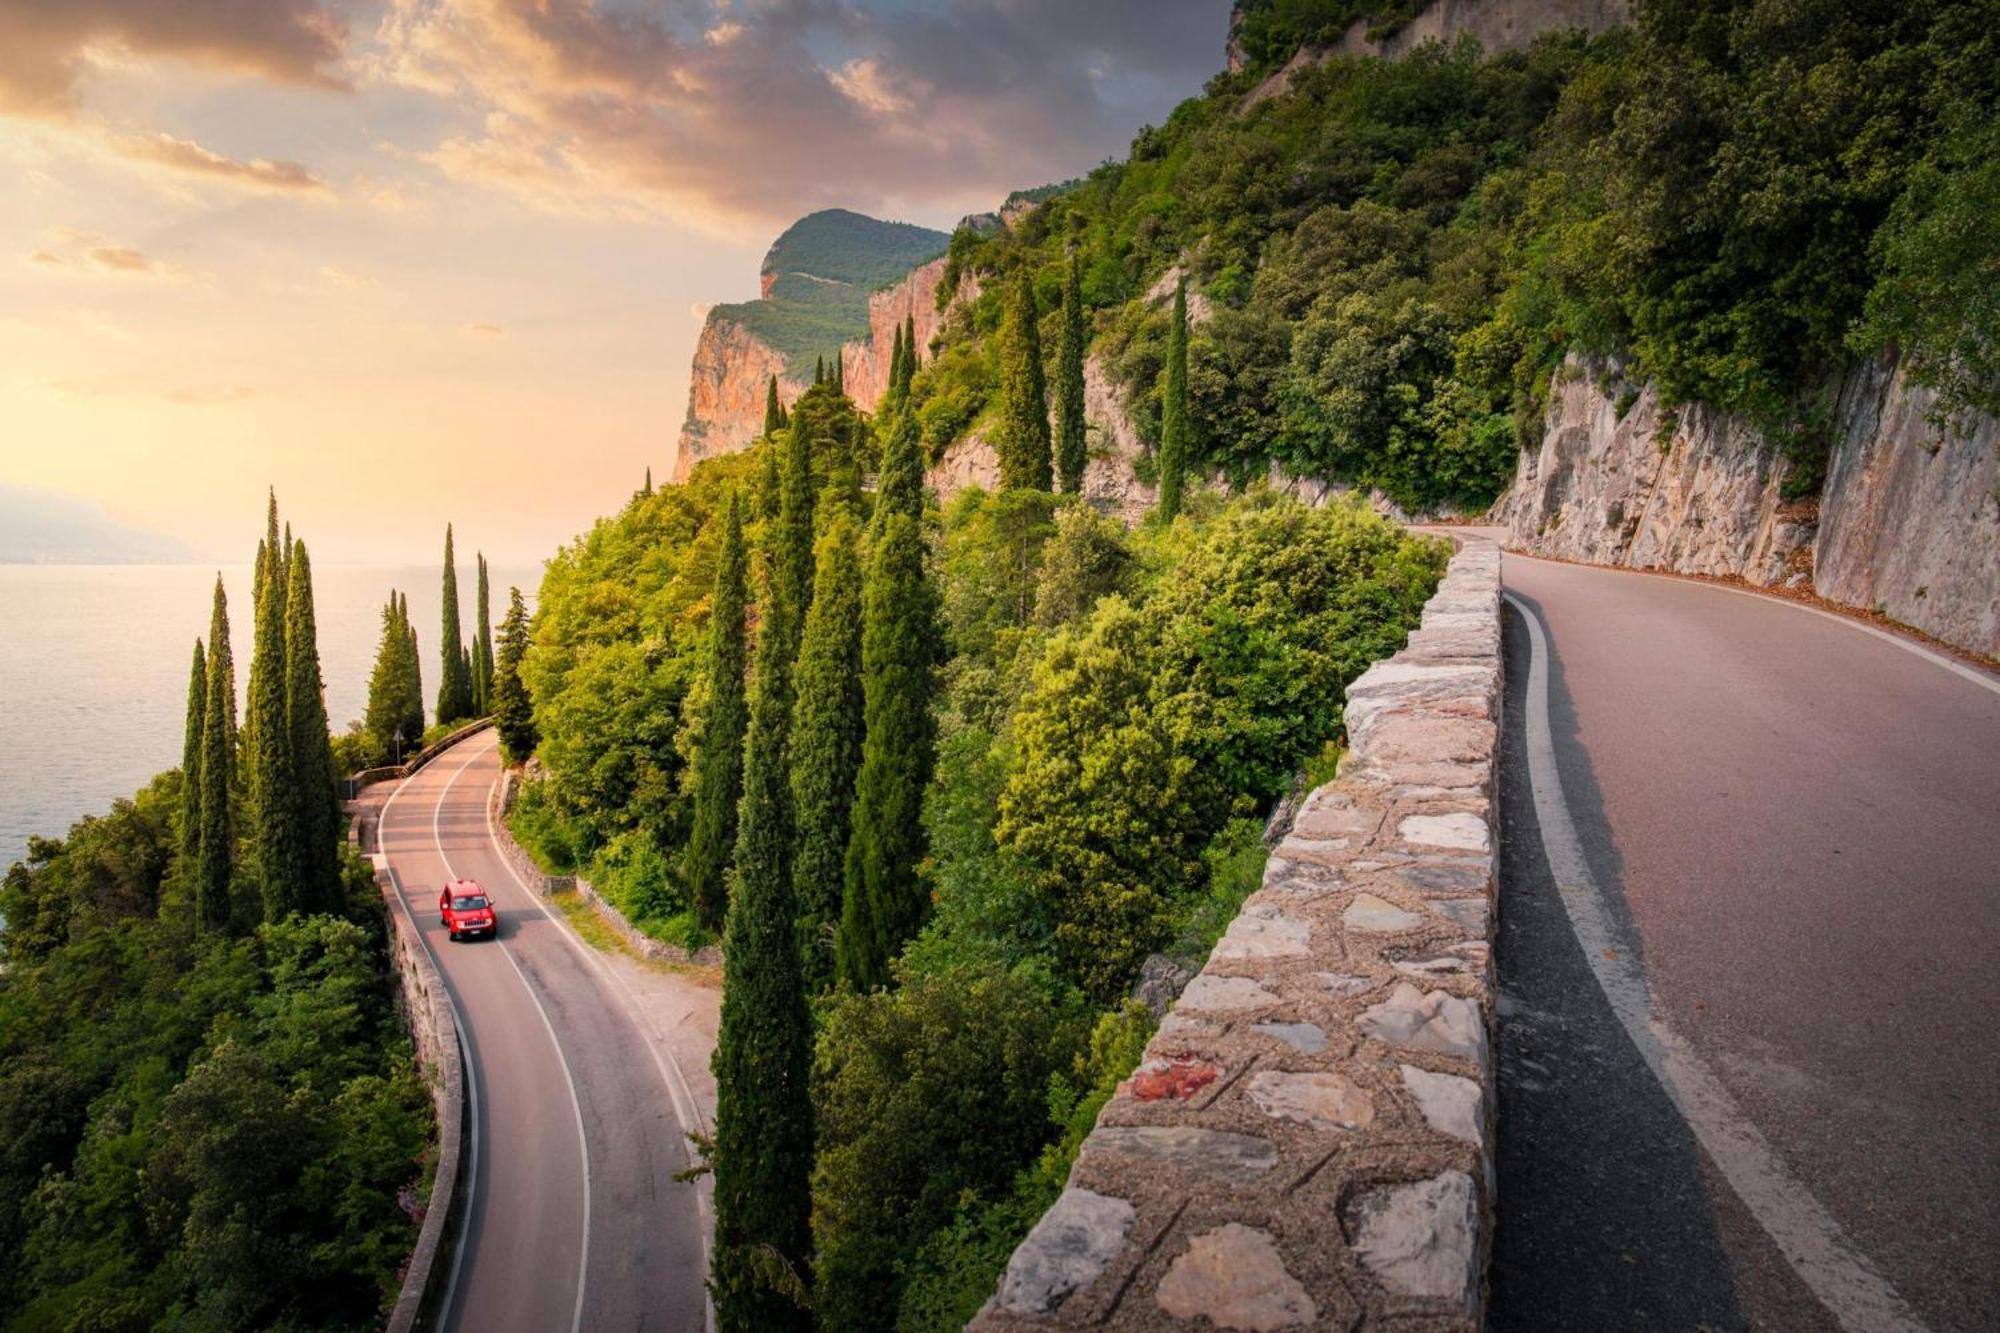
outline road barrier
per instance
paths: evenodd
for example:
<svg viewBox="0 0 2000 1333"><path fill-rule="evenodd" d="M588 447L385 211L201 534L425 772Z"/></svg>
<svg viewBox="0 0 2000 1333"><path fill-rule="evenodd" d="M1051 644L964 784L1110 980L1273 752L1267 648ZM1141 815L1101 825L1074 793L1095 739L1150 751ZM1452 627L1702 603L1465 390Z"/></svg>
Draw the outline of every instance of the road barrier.
<svg viewBox="0 0 2000 1333"><path fill-rule="evenodd" d="M489 716L471 722L421 750L404 763L362 770L342 780L342 796L344 800L354 800L361 790L381 782L408 778L463 739L493 726L495 720Z"/></svg>
<svg viewBox="0 0 2000 1333"><path fill-rule="evenodd" d="M1152 1039L1135 1074L1104 1107L1058 1199L1013 1254L998 1291L970 1326L979 1333L1033 1329L1201 1327L1479 1329L1493 1210L1492 932L1497 886L1496 769L1502 689L1499 551L1490 541L1466 535L1406 647L1354 680L1345 694L1349 748L1336 779L1307 797L1254 893Z"/></svg>

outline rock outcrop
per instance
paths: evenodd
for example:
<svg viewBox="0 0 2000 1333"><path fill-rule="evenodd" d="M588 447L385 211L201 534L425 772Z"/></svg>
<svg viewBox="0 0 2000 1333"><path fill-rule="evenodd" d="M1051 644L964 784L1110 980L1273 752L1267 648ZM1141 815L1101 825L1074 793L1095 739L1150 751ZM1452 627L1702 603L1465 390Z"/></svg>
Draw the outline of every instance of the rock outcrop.
<svg viewBox="0 0 2000 1333"><path fill-rule="evenodd" d="M868 338L845 343L841 350L844 385L849 396L863 411L873 411L886 391L895 336L907 317L913 317L918 349L926 349L944 321L936 300L936 289L946 270L948 258L941 256L915 268L891 286L872 293L868 300Z"/></svg>
<svg viewBox="0 0 2000 1333"><path fill-rule="evenodd" d="M774 374L780 376L780 397L788 405L807 385L789 378L783 356L734 320L711 314L698 340L691 368L688 407L669 480L684 483L696 462L742 449L762 430L769 378Z"/></svg>
<svg viewBox="0 0 2000 1333"><path fill-rule="evenodd" d="M1663 417L1654 389L1625 384L1614 368L1590 369L1574 361L1556 375L1541 445L1521 456L1515 480L1493 511L1521 551L1590 563L1738 578L1758 586L1807 586L1832 601L1880 612L1954 645L2000 657L2000 442L1993 417L1979 417L1944 430L1927 420L1935 399L1889 362L1862 364L1846 374L1838 387L1829 470L1818 503L1783 501L1786 458L1743 417L1695 405Z"/></svg>

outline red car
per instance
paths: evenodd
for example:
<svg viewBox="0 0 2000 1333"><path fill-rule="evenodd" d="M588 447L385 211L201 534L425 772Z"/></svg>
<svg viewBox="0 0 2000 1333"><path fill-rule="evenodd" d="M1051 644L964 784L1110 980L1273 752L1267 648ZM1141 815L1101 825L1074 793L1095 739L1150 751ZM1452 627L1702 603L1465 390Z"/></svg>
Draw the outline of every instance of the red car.
<svg viewBox="0 0 2000 1333"><path fill-rule="evenodd" d="M441 923L454 941L470 936L494 936L497 932L497 918L491 900L481 885L471 880L458 880L447 884L441 892L439 902Z"/></svg>

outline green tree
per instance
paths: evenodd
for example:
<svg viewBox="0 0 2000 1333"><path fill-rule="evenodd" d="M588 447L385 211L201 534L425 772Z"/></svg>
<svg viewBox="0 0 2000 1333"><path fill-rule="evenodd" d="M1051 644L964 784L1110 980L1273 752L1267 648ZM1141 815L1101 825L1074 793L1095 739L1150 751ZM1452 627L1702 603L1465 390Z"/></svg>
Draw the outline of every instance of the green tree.
<svg viewBox="0 0 2000 1333"><path fill-rule="evenodd" d="M207 666L202 641L198 637L194 643L186 711L182 768L182 798L178 837L178 848L182 866L190 872L195 867L199 852L201 825L201 762L203 754L203 727L207 695Z"/></svg>
<svg viewBox="0 0 2000 1333"><path fill-rule="evenodd" d="M420 700L420 686L411 677L415 663L413 647L398 594L393 589L381 612L381 633L370 681L362 727L372 740L376 763L401 762L403 746L417 742L421 735L421 711L416 720L418 724L412 731L406 703L414 691Z"/></svg>
<svg viewBox="0 0 2000 1333"><path fill-rule="evenodd" d="M1081 292L1081 261L1075 250L1070 252L1062 293L1055 391L1056 432L1054 448L1059 489L1068 495L1081 493L1087 458L1086 432L1084 412L1084 358L1086 337Z"/></svg>
<svg viewBox="0 0 2000 1333"><path fill-rule="evenodd" d="M813 1152L810 1089L811 1030L796 935L797 906L791 878L795 829L788 775L793 659L800 607L793 601L782 553L756 656L756 680L747 735L735 867L724 933L724 995L714 1066L718 1091L714 1146L715 1240L710 1279L719 1328L728 1333L779 1333L812 1328L804 1291L810 1252L809 1181ZM795 467L788 463L781 526L798 519L792 482ZM803 454L804 442L795 421L790 452Z"/></svg>
<svg viewBox="0 0 2000 1333"><path fill-rule="evenodd" d="M195 892L195 917L198 928L205 934L226 933L232 925L231 881L235 830L231 801L235 784L235 696L225 594L219 573L214 590L209 641L207 694L204 708L200 816L201 824Z"/></svg>
<svg viewBox="0 0 2000 1333"><path fill-rule="evenodd" d="M288 561L285 638L287 671L286 692L291 759L296 795L301 877L293 893L301 911L338 912L342 895L339 845L342 817L317 644L313 585L308 551L302 540L294 542Z"/></svg>
<svg viewBox="0 0 2000 1333"><path fill-rule="evenodd" d="M848 510L836 507L817 543L814 597L805 622L798 663L798 687L792 735L791 782L799 834L794 871L802 959L807 985L821 990L833 980L832 927L839 918L851 813L863 733L860 630L861 574L858 525Z"/></svg>
<svg viewBox="0 0 2000 1333"><path fill-rule="evenodd" d="M1163 520L1170 521L1178 514L1182 502L1189 452L1188 381L1186 280L1184 274L1177 283L1162 391L1158 512Z"/></svg>
<svg viewBox="0 0 2000 1333"><path fill-rule="evenodd" d="M528 617L519 587L510 587L508 609L501 626L494 688L493 709L502 744L509 758L516 762L524 762L533 755L539 742L531 700L519 670L529 645Z"/></svg>
<svg viewBox="0 0 2000 1333"><path fill-rule="evenodd" d="M770 617L765 631L780 630L792 636L788 646L793 648L812 594L814 522L814 486L811 468L812 439L807 412L795 411L790 429L783 438L780 466L780 505L772 540L771 568L772 599L791 613L790 618Z"/></svg>
<svg viewBox="0 0 2000 1333"><path fill-rule="evenodd" d="M472 651L472 677L474 716L485 717L492 711L494 653L491 623L488 566L482 552L477 554L477 632ZM647 478L647 493L650 493L650 469Z"/></svg>
<svg viewBox="0 0 2000 1333"><path fill-rule="evenodd" d="M404 673L404 696L401 709L406 745L412 751L420 745L424 729L424 691L421 673L421 655L418 636L409 618L407 594L397 594L397 605L406 643L406 669Z"/></svg>
<svg viewBox="0 0 2000 1333"><path fill-rule="evenodd" d="M1043 628L1056 628L1086 619L1102 597L1127 590L1133 558L1124 526L1083 503L1065 503L1055 515L1055 531L1043 549L1034 600L1033 623Z"/></svg>
<svg viewBox="0 0 2000 1333"><path fill-rule="evenodd" d="M861 990L887 983L889 961L923 922L926 896L917 870L923 854L922 804L934 763L935 731L931 703L939 654L936 595L925 567L925 544L920 513L916 428L910 414L903 414L889 446L862 600L862 665L865 732L835 947L838 979Z"/></svg>
<svg viewBox="0 0 2000 1333"><path fill-rule="evenodd" d="M891 1326L910 1252L971 1199L1003 1196L1049 1135L1049 1079L1070 1072L1089 1030L1072 994L1053 994L1046 977L986 964L909 980L896 991L842 992L832 1003L818 1044L814 1098L820 1141L813 1182L814 1225L818 1264L816 1311L824 1333L865 1333Z"/></svg>
<svg viewBox="0 0 2000 1333"><path fill-rule="evenodd" d="M726 504L710 608L705 667L707 687L700 729L701 747L694 761L692 828L685 855L684 875L696 917L707 930L721 929L726 917L729 870L736 843L738 809L741 798L747 706L745 697L747 566L740 495L732 490Z"/></svg>
<svg viewBox="0 0 2000 1333"><path fill-rule="evenodd" d="M1049 490L1052 483L1051 443L1045 375L1042 360L1038 314L1031 276L1024 265L1019 273L1001 332L1001 411L995 442L1000 464L1000 478L1002 487Z"/></svg>
<svg viewBox="0 0 2000 1333"><path fill-rule="evenodd" d="M787 417L779 395L777 374L773 374L769 377L762 434L768 437L774 436L787 425Z"/></svg>
<svg viewBox="0 0 2000 1333"><path fill-rule="evenodd" d="M436 709L436 721L441 725L466 719L472 715L472 689L460 624L457 580L454 560L452 527L447 524L442 583L442 615L440 649L441 677Z"/></svg>
<svg viewBox="0 0 2000 1333"><path fill-rule="evenodd" d="M287 563L282 552L274 548L264 561L265 585L254 598L255 624L249 691L249 710L244 729L248 776L250 865L256 877L262 919L276 921L305 905L301 895L305 877L300 791L293 758L287 696L286 633L287 588L277 586Z"/></svg>

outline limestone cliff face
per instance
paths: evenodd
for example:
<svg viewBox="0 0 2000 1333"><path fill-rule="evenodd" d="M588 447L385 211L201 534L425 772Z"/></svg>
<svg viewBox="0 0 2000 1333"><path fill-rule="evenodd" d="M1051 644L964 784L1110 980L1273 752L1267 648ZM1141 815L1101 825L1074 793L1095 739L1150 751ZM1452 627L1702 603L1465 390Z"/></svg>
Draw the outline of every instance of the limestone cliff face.
<svg viewBox="0 0 2000 1333"><path fill-rule="evenodd" d="M769 376L779 374L781 399L788 404L807 386L785 378L785 362L778 352L737 323L716 312L708 318L697 344L691 368L688 408L670 477L673 482L685 482L696 462L742 449L762 430Z"/></svg>
<svg viewBox="0 0 2000 1333"><path fill-rule="evenodd" d="M1855 367L1840 384L1829 473L1817 504L1782 502L1785 459L1742 417L1694 405L1671 414L1663 448L1659 400L1651 387L1640 389L1621 418L1619 404L1635 388L1573 362L1557 375L1540 446L1521 456L1516 478L1493 512L1510 529L1510 544L1530 553L1601 564L1735 577L1757 585L1806 586L1836 602L1880 611L1948 642L1989 655L2000 655L2000 439L1990 416L1942 432L1924 419L1934 399L1887 362Z"/></svg>
<svg viewBox="0 0 2000 1333"><path fill-rule="evenodd" d="M1370 55L1397 59L1425 41L1451 42L1466 34L1476 38L1488 53L1521 49L1545 32L1576 28L1596 34L1631 21L1634 0L1436 0L1392 33L1378 38L1369 36L1375 19L1357 19L1331 48L1302 50L1245 96L1244 110L1289 90L1295 75L1336 55ZM1230 42L1226 52L1231 72L1241 68L1240 7L1232 15Z"/></svg>
<svg viewBox="0 0 2000 1333"><path fill-rule="evenodd" d="M949 260L943 256L915 268L890 287L871 293L868 303L869 337L846 343L841 349L843 381L848 395L862 410L873 412L886 391L895 336L906 318L913 315L918 348L926 348L943 323L943 314L938 310L935 293Z"/></svg>

